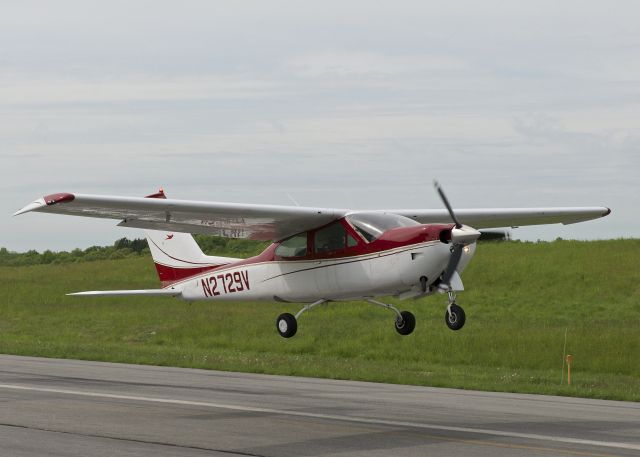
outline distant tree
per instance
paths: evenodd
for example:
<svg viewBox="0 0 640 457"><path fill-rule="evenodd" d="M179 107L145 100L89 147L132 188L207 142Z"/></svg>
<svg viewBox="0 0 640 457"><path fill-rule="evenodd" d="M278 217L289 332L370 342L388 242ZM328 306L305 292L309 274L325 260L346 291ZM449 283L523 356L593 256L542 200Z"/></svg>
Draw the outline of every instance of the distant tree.
<svg viewBox="0 0 640 457"><path fill-rule="evenodd" d="M146 239L137 239L139 238L132 240L130 248L133 251L139 254L143 252L144 250L148 248L148 244Z"/></svg>
<svg viewBox="0 0 640 457"><path fill-rule="evenodd" d="M91 246L83 250L76 248L69 252L65 251L55 252L47 250L41 254L35 250L19 253L9 251L5 248L0 248L0 266L17 266L43 264L57 264L112 259L119 259L137 256L148 256L150 253L147 241L143 238L130 240L125 237L117 240L111 246ZM196 235L195 239L205 253L211 255L217 255L235 257L249 257L257 254L263 250L269 243L239 239L232 239L212 236Z"/></svg>
<svg viewBox="0 0 640 457"><path fill-rule="evenodd" d="M125 237L118 240L114 243L114 248L117 250L124 249L128 249L139 254L148 246L146 239L142 239L138 238L136 239L130 240Z"/></svg>
<svg viewBox="0 0 640 457"><path fill-rule="evenodd" d="M127 248L130 248L131 243L132 242L125 237L122 238L115 241L114 246L116 250Z"/></svg>
<svg viewBox="0 0 640 457"><path fill-rule="evenodd" d="M41 256L41 262L45 264L52 263L56 256L56 254L49 250L46 250Z"/></svg>

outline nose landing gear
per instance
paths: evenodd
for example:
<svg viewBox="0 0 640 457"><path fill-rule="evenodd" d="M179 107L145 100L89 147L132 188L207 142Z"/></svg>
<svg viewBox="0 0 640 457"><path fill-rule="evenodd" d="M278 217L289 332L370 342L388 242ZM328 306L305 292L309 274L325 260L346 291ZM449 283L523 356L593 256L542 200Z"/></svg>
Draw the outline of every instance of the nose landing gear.
<svg viewBox="0 0 640 457"><path fill-rule="evenodd" d="M455 302L455 294L453 291L449 291L448 294L449 300L449 304L445 313L445 322L448 328L452 330L457 330L461 329L464 325L466 320L466 316L464 311L462 307L458 306Z"/></svg>

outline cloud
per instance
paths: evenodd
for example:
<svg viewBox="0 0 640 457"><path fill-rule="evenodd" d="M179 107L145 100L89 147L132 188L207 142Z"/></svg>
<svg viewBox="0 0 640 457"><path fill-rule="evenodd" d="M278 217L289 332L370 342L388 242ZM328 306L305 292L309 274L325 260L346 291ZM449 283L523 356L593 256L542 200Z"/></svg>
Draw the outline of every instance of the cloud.
<svg viewBox="0 0 640 457"><path fill-rule="evenodd" d="M43 106L53 104L67 106L84 104L149 101L166 102L186 101L256 99L261 97L277 95L282 88L279 84L263 80L240 79L213 75L201 75L192 77L160 78L148 75L144 77L121 79L97 79L86 80L70 79L42 79L6 78L0 81L0 98L6 106L18 107L22 105L31 106Z"/></svg>
<svg viewBox="0 0 640 457"><path fill-rule="evenodd" d="M29 1L7 3L0 18L0 62L0 171L4 187L0 211L7 215L39 195L58 191L134 195L145 195L160 186L180 198L289 204L288 192L302 204L341 207L440 207L431 187L432 178L440 178L456 207L579 205L609 205L615 212L606 220L563 228L521 229L516 235L535 238L640 236L637 208L640 130L637 119L640 83L638 15L640 8L636 3L583 2L579 5L540 1L534 4L396 2L389 4L360 1L308 3L280 1L225 4L212 2L60 2L53 6ZM110 222L50 220L40 214L0 221L5 244L13 249L73 247L108 242L124 234ZM52 224L45 239L42 224Z"/></svg>

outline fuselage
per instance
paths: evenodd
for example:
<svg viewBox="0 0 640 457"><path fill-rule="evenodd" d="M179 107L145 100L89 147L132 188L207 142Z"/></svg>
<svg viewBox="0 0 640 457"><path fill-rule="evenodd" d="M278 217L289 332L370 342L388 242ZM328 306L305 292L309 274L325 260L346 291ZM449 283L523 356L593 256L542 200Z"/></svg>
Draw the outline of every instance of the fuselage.
<svg viewBox="0 0 640 457"><path fill-rule="evenodd" d="M164 287L182 290L182 298L189 300L260 301L311 302L319 300L344 300L378 296L410 294L423 294L425 285L430 285L438 280L450 259L450 245L445 236L452 228L451 224L418 224L387 230L375 239L369 241L344 218L329 225L340 223L340 227L326 228L335 232L344 231L344 242L338 241L338 248L326 250L326 244L320 247L324 227L297 236L301 240L300 254L286 248L288 240L272 244L258 256L205 270L183 278L173 278L163 282ZM466 264L474 252L470 250L467 254Z"/></svg>

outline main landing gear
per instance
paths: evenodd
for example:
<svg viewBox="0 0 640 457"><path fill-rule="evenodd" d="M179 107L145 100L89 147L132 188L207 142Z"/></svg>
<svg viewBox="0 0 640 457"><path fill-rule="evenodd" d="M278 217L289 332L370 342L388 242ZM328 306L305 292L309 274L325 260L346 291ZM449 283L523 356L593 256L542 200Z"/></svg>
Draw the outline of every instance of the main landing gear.
<svg viewBox="0 0 640 457"><path fill-rule="evenodd" d="M407 311L399 311L397 308L390 304L383 303L373 299L365 300L371 304L392 310L396 315L395 324L395 328L398 333L402 335L409 335L414 331L416 322L415 317L411 312Z"/></svg>
<svg viewBox="0 0 640 457"><path fill-rule="evenodd" d="M297 331L297 320L304 312L309 310L321 304L328 302L328 300L321 299L317 301L310 304L305 305L295 316L289 313L284 313L279 316L276 321L276 326L279 334L284 338L289 338L295 335Z"/></svg>
<svg viewBox="0 0 640 457"><path fill-rule="evenodd" d="M282 313L277 319L276 324L278 332L281 336L285 338L289 338L295 335L297 331L297 322L296 317L289 313Z"/></svg>
<svg viewBox="0 0 640 457"><path fill-rule="evenodd" d="M306 305L294 316L289 313L284 313L279 316L276 321L276 327L280 335L284 338L289 338L295 335L297 331L297 319L305 312L321 304L328 302L328 300L319 300L310 304ZM415 317L410 311L400 311L392 305L380 302L373 299L367 299L366 301L374 305L386 308L392 310L396 315L394 324L397 332L402 335L409 335L414 331L416 322Z"/></svg>
<svg viewBox="0 0 640 457"><path fill-rule="evenodd" d="M449 329L454 330L459 330L464 326L466 319L465 313L462 307L458 306L455 302L455 293L452 291L448 291L449 304L445 313L445 322Z"/></svg>

